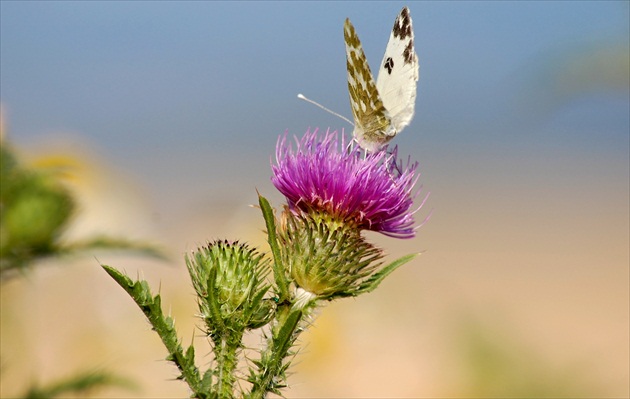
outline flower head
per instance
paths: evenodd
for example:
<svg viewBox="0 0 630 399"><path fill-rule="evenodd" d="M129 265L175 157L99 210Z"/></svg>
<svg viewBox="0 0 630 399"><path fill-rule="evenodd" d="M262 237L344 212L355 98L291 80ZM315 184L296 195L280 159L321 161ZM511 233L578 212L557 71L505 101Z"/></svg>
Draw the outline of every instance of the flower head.
<svg viewBox="0 0 630 399"><path fill-rule="evenodd" d="M236 332L257 328L267 323L270 319L271 305L263 299L269 288L265 281L266 275L269 269L268 260L247 245L237 242L215 241L186 256L186 263L194 287L200 300L199 307L203 318L208 326L208 333L212 336L220 338L229 331Z"/></svg>
<svg viewBox="0 0 630 399"><path fill-rule="evenodd" d="M374 153L366 152L352 143L346 144L344 137L339 140L338 133L328 131L321 137L316 130L305 134L301 141L296 140L296 150L286 139L286 135L279 138L276 150L276 165L272 165L273 174L272 183L286 197L291 210L314 214L318 213L339 223L351 225L361 230L370 230L398 238L411 238L415 236L415 232L412 206L414 197L412 193L419 175L416 175L417 163L408 162L404 169L397 162L397 148L390 152L382 151Z"/></svg>

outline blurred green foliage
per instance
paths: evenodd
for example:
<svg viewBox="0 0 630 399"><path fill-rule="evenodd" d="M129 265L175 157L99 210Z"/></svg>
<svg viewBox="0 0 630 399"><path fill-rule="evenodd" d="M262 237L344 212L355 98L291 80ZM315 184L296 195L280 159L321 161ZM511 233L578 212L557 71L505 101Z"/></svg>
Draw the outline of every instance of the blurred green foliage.
<svg viewBox="0 0 630 399"><path fill-rule="evenodd" d="M75 214L75 201L70 193L62 183L59 174L54 171L29 168L20 164L10 146L0 141L0 279L4 280L24 271L36 261L48 257L79 253L95 249L124 250L139 252L143 255L162 258L163 254L155 247L146 243L129 241L123 238L98 236L75 242L62 241L62 236Z"/></svg>
<svg viewBox="0 0 630 399"><path fill-rule="evenodd" d="M70 195L53 174L28 169L19 165L15 157L6 144L0 144L0 275L4 278L14 271L23 269L35 259L56 254L59 250L59 238L73 213L75 206Z"/></svg>
<svg viewBox="0 0 630 399"><path fill-rule="evenodd" d="M163 257L155 247L144 243L134 243L122 238L96 237L77 242L66 242L61 238L75 214L76 204L71 193L63 184L58 173L52 170L29 168L20 163L11 147L4 140L0 140L0 282L4 282L11 277L18 276L36 264L39 259L77 253L92 249L132 250L156 257ZM72 395L83 397L96 388L115 385L129 388L135 386L128 380L102 371L78 372L64 380L50 382L46 385L32 384L27 388L22 396L28 398L40 398L65 397Z"/></svg>
<svg viewBox="0 0 630 399"><path fill-rule="evenodd" d="M63 397L68 397L69 394L73 397L84 397L97 388L116 385L128 389L133 389L137 386L128 380L105 372L95 371L90 371L75 375L65 380L58 381L46 386L40 386L33 384L24 396L25 399L33 399Z"/></svg>

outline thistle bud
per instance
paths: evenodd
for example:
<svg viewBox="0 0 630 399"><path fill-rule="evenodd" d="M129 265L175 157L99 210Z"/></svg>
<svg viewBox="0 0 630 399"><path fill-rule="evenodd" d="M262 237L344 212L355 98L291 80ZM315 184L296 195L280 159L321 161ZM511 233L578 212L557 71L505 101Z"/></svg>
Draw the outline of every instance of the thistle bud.
<svg viewBox="0 0 630 399"><path fill-rule="evenodd" d="M279 235L283 256L283 262L289 269L291 277L297 287L296 298L302 300L309 297L308 293L319 299L332 299L339 296L347 296L358 290L362 282L378 269L383 252L365 240L357 226L341 224L324 213L319 214L297 213L285 208Z"/></svg>
<svg viewBox="0 0 630 399"><path fill-rule="evenodd" d="M264 281L269 269L269 262L260 254L246 245L237 242L231 243L227 241L216 241L198 249L190 256L186 256L186 262L193 285L199 298L199 308L208 328L208 335L223 335L227 330L234 331L242 331L261 327L269 322L272 316L272 304L264 298L269 289L269 285Z"/></svg>

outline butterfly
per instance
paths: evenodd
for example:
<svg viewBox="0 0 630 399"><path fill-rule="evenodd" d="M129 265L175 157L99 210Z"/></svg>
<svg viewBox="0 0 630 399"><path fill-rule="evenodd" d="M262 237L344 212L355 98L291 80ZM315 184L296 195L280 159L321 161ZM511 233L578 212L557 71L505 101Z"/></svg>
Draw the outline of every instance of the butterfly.
<svg viewBox="0 0 630 399"><path fill-rule="evenodd" d="M350 20L346 19L344 26L348 80L348 87L352 112L355 120L353 135L361 147L371 152L377 151L408 125L414 114L417 81L419 76L419 68L417 56L414 49L414 34L409 9L405 6L396 18L375 83L359 39Z"/></svg>

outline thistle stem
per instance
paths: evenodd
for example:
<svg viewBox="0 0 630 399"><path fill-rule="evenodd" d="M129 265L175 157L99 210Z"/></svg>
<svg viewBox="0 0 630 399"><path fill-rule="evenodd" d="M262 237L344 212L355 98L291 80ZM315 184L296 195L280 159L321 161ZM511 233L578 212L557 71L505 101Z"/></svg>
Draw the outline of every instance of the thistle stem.
<svg viewBox="0 0 630 399"><path fill-rule="evenodd" d="M236 380L235 372L238 362L238 351L243 334L238 332L232 332L232 333L220 338L215 341L215 352L217 368L216 373L217 377L217 381L215 385L215 391L220 399L230 399L234 397L234 384Z"/></svg>
<svg viewBox="0 0 630 399"><path fill-rule="evenodd" d="M304 307L287 306L283 309L278 309L277 318L277 322L273 327L271 336L267 348L262 352L259 367L260 374L258 374L253 382L251 393L246 397L250 399L261 399L265 397L268 392L277 392L283 386L281 382L284 378L284 373L288 365L284 361L290 354L290 349L301 331L298 327L305 313Z"/></svg>

